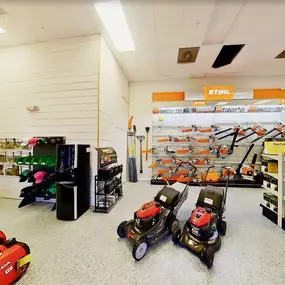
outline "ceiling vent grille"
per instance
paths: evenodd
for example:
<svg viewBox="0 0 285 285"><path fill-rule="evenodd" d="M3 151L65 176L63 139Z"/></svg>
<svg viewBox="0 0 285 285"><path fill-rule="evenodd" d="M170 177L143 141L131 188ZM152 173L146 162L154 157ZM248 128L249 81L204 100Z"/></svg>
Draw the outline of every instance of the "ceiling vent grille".
<svg viewBox="0 0 285 285"><path fill-rule="evenodd" d="M178 55L177 63L191 63L195 62L199 51L200 47L189 47L185 48L179 48Z"/></svg>
<svg viewBox="0 0 285 285"><path fill-rule="evenodd" d="M281 59L285 58L285 50L283 50L280 54L275 57L275 59L278 59L283 58Z"/></svg>
<svg viewBox="0 0 285 285"><path fill-rule="evenodd" d="M212 66L214 68L218 68L231 64L236 57L245 45L243 44L240 44L236 45L224 45L221 50Z"/></svg>

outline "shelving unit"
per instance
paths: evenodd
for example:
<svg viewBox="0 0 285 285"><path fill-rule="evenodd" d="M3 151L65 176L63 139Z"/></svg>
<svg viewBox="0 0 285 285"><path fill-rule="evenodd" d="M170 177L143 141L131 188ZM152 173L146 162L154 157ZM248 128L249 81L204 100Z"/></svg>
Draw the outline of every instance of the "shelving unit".
<svg viewBox="0 0 285 285"><path fill-rule="evenodd" d="M262 175L257 175L254 179L250 180L240 173L240 165L248 150L250 150L249 154L242 165L251 165L253 158L257 155L254 167L258 174L261 174L261 153L263 150L263 142L265 137L259 137L252 129L253 125L258 125L266 130L269 137L273 135L280 135L276 129L277 122L281 120L280 109L273 110L264 108L252 108L246 105L234 105L220 106L212 105L207 102L206 106L198 107L194 106L192 101L184 100L185 101L157 102L153 102L152 135L152 148L156 150L152 154L152 163L148 163L152 170L151 184L163 184L164 180L156 178L160 176L159 169L166 169L176 164L166 162L174 158L188 160L193 157L193 161L202 160L206 157L214 161L212 164L194 164L197 166L199 173L205 172L206 168L213 165L217 167L217 172L223 166L231 166L239 172L234 178L230 180L229 185L233 187L261 187L262 181ZM224 145L230 148L233 140L233 136L234 126L239 125L246 130L245 138L240 141L237 138L233 153L225 158L219 157L212 152L212 150ZM203 139L200 144L197 140L211 136L214 136L216 140L207 142ZM195 152L183 152L190 147L196 148ZM158 142L161 138L169 138L170 136L171 140L166 142ZM269 177L278 177L273 173L263 173ZM170 150L180 152L170 153L165 151L166 146ZM175 141L186 137L187 142ZM199 154L204 151L210 150L209 154ZM189 137L197 138L196 141L189 140ZM204 132L200 132L200 128L204 128ZM205 132L206 127L210 132ZM224 132L214 135L220 131ZM221 185L225 182L221 180ZM163 163L161 160L167 160ZM155 165L158 160L158 166ZM185 131L189 128L189 132Z"/></svg>
<svg viewBox="0 0 285 285"><path fill-rule="evenodd" d="M16 160L18 158L24 156L30 155L30 150L22 147L20 146L21 140L15 138L11 139L4 139L0 140L0 146L1 144L0 153L0 178L5 176L6 178L7 176L17 178L21 170L19 166L17 165Z"/></svg>
<svg viewBox="0 0 285 285"><path fill-rule="evenodd" d="M123 195L122 177L123 167L122 165L118 165L117 160L117 155L116 151L112 148L96 148L98 155L98 173L95 177L95 187L94 191L95 199L95 207L94 212L109 213L110 211Z"/></svg>
<svg viewBox="0 0 285 285"><path fill-rule="evenodd" d="M278 191L276 191L270 188L263 185L263 189L267 192L277 197L278 201L278 207L277 212L272 209L272 207L268 207L268 203L270 205L272 204L264 200L265 201L259 205L262 207L262 214L277 225L285 230L285 218L284 220L285 212L285 207L284 203L285 197L285 187L284 182L285 168L285 164L284 157L285 159L285 154L274 155L268 154L263 154L261 155L263 159L272 160L276 160L278 163L278 173L271 173L264 171L262 171L263 174L274 178L278 180Z"/></svg>
<svg viewBox="0 0 285 285"><path fill-rule="evenodd" d="M278 179L278 173L272 173L264 171L261 172L265 175L267 175L273 177L273 178Z"/></svg>
<svg viewBox="0 0 285 285"><path fill-rule="evenodd" d="M66 139L65 137L51 137L54 139L54 143L38 144L32 147L29 151L29 156L21 156L15 160L19 167L19 175L25 170L36 171L54 170L50 172L55 172L56 162L56 151L57 145L64 144ZM32 187L35 189L32 191L28 191L24 196L18 207L20 208L38 201L52 203L54 204L52 210L53 212L56 208L56 195L55 193L48 197L45 194L44 189L38 189L36 184L32 182L32 185L27 187ZM46 138L45 136L40 138ZM40 157L42 160L41 162Z"/></svg>

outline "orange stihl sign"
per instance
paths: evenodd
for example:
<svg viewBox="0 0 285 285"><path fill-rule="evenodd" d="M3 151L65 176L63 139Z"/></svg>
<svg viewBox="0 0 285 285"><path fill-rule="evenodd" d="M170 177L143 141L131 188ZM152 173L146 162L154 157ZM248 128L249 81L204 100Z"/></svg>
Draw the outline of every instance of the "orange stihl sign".
<svg viewBox="0 0 285 285"><path fill-rule="evenodd" d="M211 86L209 87L204 87L204 99L207 100L232 100L234 95L234 92L233 87L229 86Z"/></svg>

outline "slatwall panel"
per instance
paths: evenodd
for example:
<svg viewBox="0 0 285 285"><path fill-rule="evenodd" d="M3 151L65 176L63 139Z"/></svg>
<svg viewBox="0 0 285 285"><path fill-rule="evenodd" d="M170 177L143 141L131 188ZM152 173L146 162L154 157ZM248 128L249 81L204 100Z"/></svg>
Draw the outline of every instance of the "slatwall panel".
<svg viewBox="0 0 285 285"><path fill-rule="evenodd" d="M97 134L98 112L98 71L100 36L89 36L36 44L0 49L0 98L1 102L0 123L0 138L10 137L23 138L34 136L66 136L68 143L87 143L96 146ZM16 177L0 177L0 196L11 197L18 197L20 185L15 183ZM40 112L29 113L25 107L35 105L39 106ZM91 176L94 176L96 163L92 160L92 169Z"/></svg>
<svg viewBox="0 0 285 285"><path fill-rule="evenodd" d="M100 86L100 102L99 106L100 114L99 112L100 120L100 147L112 147L117 151L118 157L118 162L122 164L124 169L123 176L123 181L126 181L127 157L126 158L127 151L127 134L128 112L129 104L125 98L129 98L129 83L127 79L124 75L121 69L103 38L101 41Z"/></svg>

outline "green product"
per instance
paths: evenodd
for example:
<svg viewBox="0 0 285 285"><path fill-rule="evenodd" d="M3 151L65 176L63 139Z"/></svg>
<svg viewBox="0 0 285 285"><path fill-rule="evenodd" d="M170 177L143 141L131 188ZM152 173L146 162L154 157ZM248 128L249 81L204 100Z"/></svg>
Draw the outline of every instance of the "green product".
<svg viewBox="0 0 285 285"><path fill-rule="evenodd" d="M51 167L56 165L56 157L52 156L43 156L45 157L39 156L29 156L25 157L20 157L16 158L16 163L20 165L24 164L29 165L38 165L49 166Z"/></svg>
<svg viewBox="0 0 285 285"><path fill-rule="evenodd" d="M270 202L271 201L271 197L272 195L268 193L264 192L263 196L264 200Z"/></svg>
<svg viewBox="0 0 285 285"><path fill-rule="evenodd" d="M278 197L274 195L272 195L270 201L273 205L277 207L278 205Z"/></svg>

